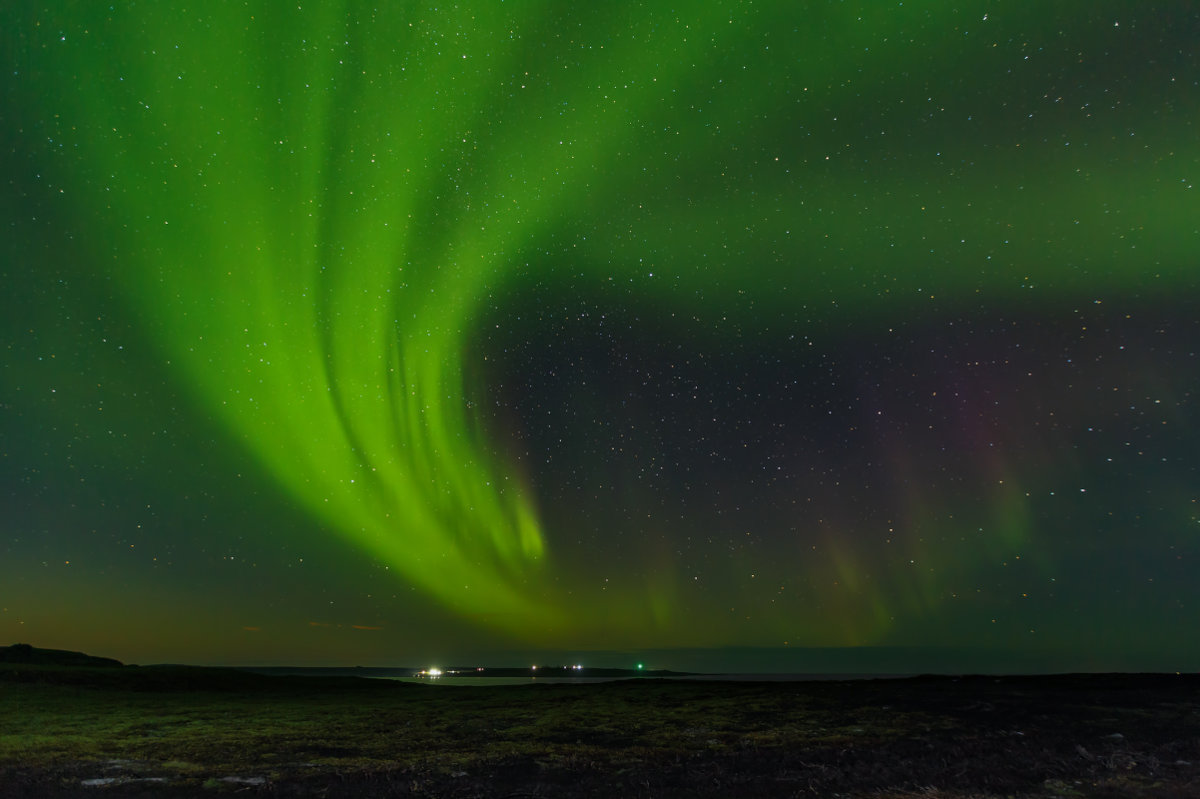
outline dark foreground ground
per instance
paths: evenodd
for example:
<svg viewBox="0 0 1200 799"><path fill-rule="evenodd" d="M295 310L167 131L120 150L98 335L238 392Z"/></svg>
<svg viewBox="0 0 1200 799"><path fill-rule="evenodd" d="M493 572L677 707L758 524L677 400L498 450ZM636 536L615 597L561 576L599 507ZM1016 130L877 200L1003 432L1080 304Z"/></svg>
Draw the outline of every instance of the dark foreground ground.
<svg viewBox="0 0 1200 799"><path fill-rule="evenodd" d="M82 668L0 663L0 796L331 797L390 796L436 797L703 797L832 796L855 797L1200 797L1200 679L1190 676L1133 675L1012 678L979 677L808 683L746 683L637 680L587 685L449 687L342 678L273 677L232 671L167 667Z"/></svg>

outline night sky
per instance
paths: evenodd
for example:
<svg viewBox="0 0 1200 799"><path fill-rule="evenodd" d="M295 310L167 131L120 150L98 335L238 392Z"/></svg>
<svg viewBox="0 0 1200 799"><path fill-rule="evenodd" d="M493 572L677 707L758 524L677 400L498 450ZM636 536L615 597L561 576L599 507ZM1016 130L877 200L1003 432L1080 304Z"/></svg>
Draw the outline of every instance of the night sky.
<svg viewBox="0 0 1200 799"><path fill-rule="evenodd" d="M0 10L0 225L0 642L82 650L135 662L417 665L486 659L500 665L559 658L613 666L650 653L653 666L807 670L1200 669L1200 95L1200 12L1191 3L1080 2L389 2L15 3Z"/></svg>

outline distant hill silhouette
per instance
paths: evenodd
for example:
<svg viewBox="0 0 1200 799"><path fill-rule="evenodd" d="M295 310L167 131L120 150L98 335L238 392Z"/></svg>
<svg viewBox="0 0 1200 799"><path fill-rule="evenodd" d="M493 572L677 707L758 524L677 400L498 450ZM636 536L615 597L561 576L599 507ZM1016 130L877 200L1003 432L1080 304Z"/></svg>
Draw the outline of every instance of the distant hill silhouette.
<svg viewBox="0 0 1200 799"><path fill-rule="evenodd" d="M35 648L29 644L19 643L6 647L0 647L0 663L13 663L81 667L121 667L125 664L115 659L91 656L80 652L61 650Z"/></svg>

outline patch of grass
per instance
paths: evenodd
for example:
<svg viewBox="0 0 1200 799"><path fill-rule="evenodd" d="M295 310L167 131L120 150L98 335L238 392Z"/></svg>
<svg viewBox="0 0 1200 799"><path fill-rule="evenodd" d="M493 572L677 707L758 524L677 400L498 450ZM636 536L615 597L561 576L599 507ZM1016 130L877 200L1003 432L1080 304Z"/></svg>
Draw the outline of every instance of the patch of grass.
<svg viewBox="0 0 1200 799"><path fill-rule="evenodd" d="M263 677L224 670L172 670L91 670L92 680L68 670L38 669L22 674L0 673L0 776L11 784L79 786L79 780L108 774L169 780L154 792L253 790L256 794L349 796L385 789L403 795L462 796L544 792L587 796L778 795L1044 797L1123 790L1132 796L1164 794L1200 781L1200 690L1195 680L1042 680L940 679L846 683L722 683L655 681L475 688L431 686L353 679ZM225 782L223 778L263 780L263 784ZM123 788L109 786L104 797L120 796Z"/></svg>

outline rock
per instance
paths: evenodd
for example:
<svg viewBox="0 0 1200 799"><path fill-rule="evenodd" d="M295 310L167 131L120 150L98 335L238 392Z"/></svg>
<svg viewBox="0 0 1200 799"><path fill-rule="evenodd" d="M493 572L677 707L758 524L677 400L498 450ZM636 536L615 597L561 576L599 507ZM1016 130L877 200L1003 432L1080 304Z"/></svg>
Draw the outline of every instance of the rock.
<svg viewBox="0 0 1200 799"><path fill-rule="evenodd" d="M124 664L115 659L91 656L81 652L49 649L39 649L23 642L6 647L0 647L0 663L12 663L46 665L121 668Z"/></svg>

